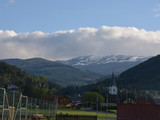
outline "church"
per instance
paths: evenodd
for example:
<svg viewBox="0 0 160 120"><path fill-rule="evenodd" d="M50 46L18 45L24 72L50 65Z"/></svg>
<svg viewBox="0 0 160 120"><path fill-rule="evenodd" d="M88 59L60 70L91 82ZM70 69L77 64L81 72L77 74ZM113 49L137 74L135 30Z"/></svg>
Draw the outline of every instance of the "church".
<svg viewBox="0 0 160 120"><path fill-rule="evenodd" d="M109 93L109 94L113 95L117 95L118 93L118 89L116 85L114 74L115 73L112 73L112 77L113 83L112 85L108 87Z"/></svg>

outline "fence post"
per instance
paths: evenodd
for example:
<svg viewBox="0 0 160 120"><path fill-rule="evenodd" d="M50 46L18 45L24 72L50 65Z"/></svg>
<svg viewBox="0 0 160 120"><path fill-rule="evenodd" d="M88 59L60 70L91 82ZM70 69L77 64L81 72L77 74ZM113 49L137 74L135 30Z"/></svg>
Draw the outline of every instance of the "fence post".
<svg viewBox="0 0 160 120"><path fill-rule="evenodd" d="M56 120L57 120L57 113L56 115Z"/></svg>

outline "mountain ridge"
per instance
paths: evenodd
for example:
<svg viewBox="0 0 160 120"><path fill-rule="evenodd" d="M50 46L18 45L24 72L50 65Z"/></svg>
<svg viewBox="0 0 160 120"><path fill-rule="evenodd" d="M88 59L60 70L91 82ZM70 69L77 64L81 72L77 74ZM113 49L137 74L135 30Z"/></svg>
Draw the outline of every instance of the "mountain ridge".
<svg viewBox="0 0 160 120"><path fill-rule="evenodd" d="M88 84L88 83L96 81L96 79L102 76L88 71L80 70L71 66L56 62L44 59L45 58L32 58L28 59L8 59L0 60L8 63L12 65L14 65L30 74L41 75L47 76L50 81L64 85L84 84Z"/></svg>
<svg viewBox="0 0 160 120"><path fill-rule="evenodd" d="M70 65L74 67L79 69L86 70L100 74L106 76L106 75L110 75L113 72L118 75L119 74L124 71L144 61L145 61L151 57L137 56L133 56L119 55L115 55L99 57L94 56L90 55L91 56L86 56L76 57L68 60L62 61L57 61L68 65Z"/></svg>
<svg viewBox="0 0 160 120"><path fill-rule="evenodd" d="M104 64L108 63L121 62L119 63L125 62L129 62L144 61L146 60L151 57L137 56L133 56L119 55L103 56L98 56L100 57L90 55L88 56L83 56L77 57L64 61L61 62L69 65L83 65L98 64Z"/></svg>

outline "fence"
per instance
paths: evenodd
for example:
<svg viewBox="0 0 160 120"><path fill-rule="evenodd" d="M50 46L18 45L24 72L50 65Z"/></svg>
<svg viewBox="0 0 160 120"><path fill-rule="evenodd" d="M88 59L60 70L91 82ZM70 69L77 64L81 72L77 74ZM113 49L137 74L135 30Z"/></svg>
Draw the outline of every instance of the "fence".
<svg viewBox="0 0 160 120"><path fill-rule="evenodd" d="M123 89L125 90L120 90L119 94L118 95L118 102L121 103L125 102L126 103L130 103L145 104L160 104L160 91L150 90L145 91L147 90L127 90Z"/></svg>
<svg viewBox="0 0 160 120"><path fill-rule="evenodd" d="M48 117L52 118L55 117L57 109L57 105L58 101L57 99L54 99L54 101L50 101L39 99L32 98L22 95L22 93L16 92L11 92L7 91L3 88L0 88L0 120L28 120L32 119L33 116L41 116Z"/></svg>

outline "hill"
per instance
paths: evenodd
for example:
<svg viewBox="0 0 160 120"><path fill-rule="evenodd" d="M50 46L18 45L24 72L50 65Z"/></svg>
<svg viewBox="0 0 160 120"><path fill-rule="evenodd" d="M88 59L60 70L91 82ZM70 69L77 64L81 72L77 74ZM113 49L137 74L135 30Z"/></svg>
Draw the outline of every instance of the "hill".
<svg viewBox="0 0 160 120"><path fill-rule="evenodd" d="M14 85L18 86L18 90L23 92L23 94L29 96L33 97L37 97L39 98L44 94L48 94L50 92L54 92L53 90L57 89L61 86L56 85L49 81L46 77L42 76L40 76L30 75L23 71L22 71L18 68L16 66L10 65L4 62L0 62L0 87L6 87L11 84Z"/></svg>
<svg viewBox="0 0 160 120"><path fill-rule="evenodd" d="M26 60L18 59L11 59L1 60L13 65L14 65L30 74L41 75L47 76L50 81L64 85L73 85L77 84L82 85L93 82L100 77L102 76L91 72L77 69L68 65L63 64L61 63L55 62L40 58L33 58L31 59L24 59Z"/></svg>
<svg viewBox="0 0 160 120"><path fill-rule="evenodd" d="M114 71L115 74L118 75L124 71L144 61L150 58L151 57L134 56L117 55L113 55L109 56L98 57L94 56L84 56L78 57L63 61L58 61L65 64L70 65L74 67L79 69L91 71L105 76L108 75L109 75Z"/></svg>
<svg viewBox="0 0 160 120"><path fill-rule="evenodd" d="M122 87L141 89L160 89L160 59L160 55L153 57L146 61L134 67L129 69L121 74L120 75L118 80L118 84L122 89Z"/></svg>

